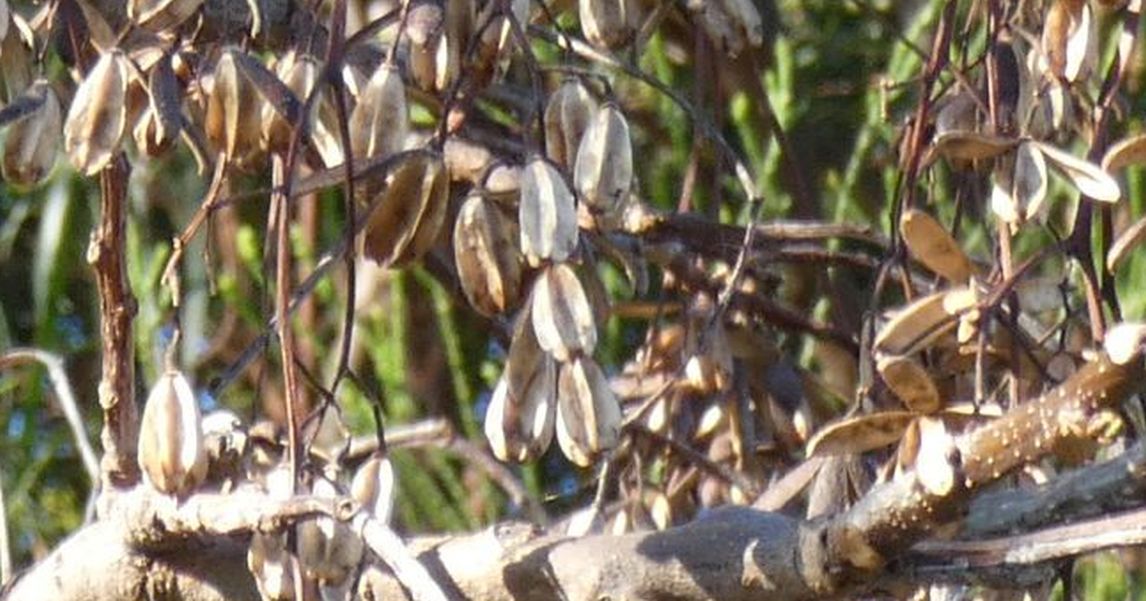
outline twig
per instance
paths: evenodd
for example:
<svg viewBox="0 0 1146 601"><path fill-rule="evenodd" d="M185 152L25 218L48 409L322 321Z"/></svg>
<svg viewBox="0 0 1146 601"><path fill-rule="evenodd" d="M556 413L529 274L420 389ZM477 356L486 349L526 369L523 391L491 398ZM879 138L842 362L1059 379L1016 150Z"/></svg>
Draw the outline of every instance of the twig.
<svg viewBox="0 0 1146 601"><path fill-rule="evenodd" d="M47 371L49 380L55 392L55 396L71 430L84 467L88 474L94 491L99 489L99 462L88 438L76 400L63 366L63 361L59 356L43 350L28 348L13 348L0 357L0 369L13 366L22 362L38 362L44 366Z"/></svg>
<svg viewBox="0 0 1146 601"><path fill-rule="evenodd" d="M101 482L116 488L129 488L139 481L139 469L135 458L138 430L138 414L135 399L134 381L133 320L137 312L137 305L128 281L125 256L129 166L125 157L121 153L100 173L101 209L99 223L88 250L88 262L93 266L100 303L100 336L103 354L101 380L98 388L100 405L103 411L103 425L101 440L104 451L101 467Z"/></svg>
<svg viewBox="0 0 1146 601"><path fill-rule="evenodd" d="M353 526L373 552L392 569L396 577L411 593L415 601L447 601L446 595L423 566L410 551L398 535L384 523L369 516L364 511L355 517Z"/></svg>

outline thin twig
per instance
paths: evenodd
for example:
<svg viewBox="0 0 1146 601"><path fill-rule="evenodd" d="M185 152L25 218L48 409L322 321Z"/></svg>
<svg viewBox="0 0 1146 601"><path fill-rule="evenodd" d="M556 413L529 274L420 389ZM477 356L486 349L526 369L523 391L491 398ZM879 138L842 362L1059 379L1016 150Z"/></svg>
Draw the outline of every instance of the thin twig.
<svg viewBox="0 0 1146 601"><path fill-rule="evenodd" d="M0 369L11 367L24 362L38 362L44 366L58 402L72 433L84 467L92 483L93 491L99 489L99 461L90 442L71 386L64 368L62 358L52 353L38 349L26 348L13 348L0 357Z"/></svg>

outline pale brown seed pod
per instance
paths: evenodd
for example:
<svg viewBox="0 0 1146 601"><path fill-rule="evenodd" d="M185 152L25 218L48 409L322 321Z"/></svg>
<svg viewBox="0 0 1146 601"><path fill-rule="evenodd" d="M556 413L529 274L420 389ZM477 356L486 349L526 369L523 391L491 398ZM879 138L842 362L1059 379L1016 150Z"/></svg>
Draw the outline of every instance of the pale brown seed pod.
<svg viewBox="0 0 1146 601"><path fill-rule="evenodd" d="M613 50L623 48L633 41L640 21L639 8L634 0L578 0L579 14L582 31L586 39L595 47Z"/></svg>
<svg viewBox="0 0 1146 601"><path fill-rule="evenodd" d="M619 108L614 103L607 103L599 111L584 135L578 148L574 173L574 183L580 198L592 209L600 213L612 214L631 191L633 180L633 166L632 147L628 124Z"/></svg>
<svg viewBox="0 0 1146 601"><path fill-rule="evenodd" d="M217 152L222 152L232 159L241 159L256 150L260 140L261 123L259 118L261 101L257 90L243 73L236 54L243 51L229 48L222 53L215 67L212 86L208 93L205 126L207 138Z"/></svg>
<svg viewBox="0 0 1146 601"><path fill-rule="evenodd" d="M393 509L395 476L392 463L388 458L375 453L359 467L354 476L351 485L351 496L371 512L374 518L384 523L389 523Z"/></svg>
<svg viewBox="0 0 1146 601"><path fill-rule="evenodd" d="M386 267L396 267L416 260L434 244L443 224L448 200L448 177L441 157L420 153L411 156L399 166L378 199L365 227L361 241L364 256Z"/></svg>
<svg viewBox="0 0 1146 601"><path fill-rule="evenodd" d="M573 168L582 136L597 112L597 103L588 90L578 79L571 78L564 81L550 97L547 103L544 115L546 153L549 158L566 169Z"/></svg>
<svg viewBox="0 0 1146 601"><path fill-rule="evenodd" d="M484 422L484 430L494 455L501 461L525 462L535 460L543 454L552 442L556 419L555 387L556 383L555 364L551 358L545 357L538 364L533 376L529 381L522 397L516 397L510 392L508 383L505 377L500 378L492 394Z"/></svg>
<svg viewBox="0 0 1146 601"><path fill-rule="evenodd" d="M108 164L119 149L121 140L127 128L127 93L130 76L128 59L118 48L103 53L77 89L64 125L65 149L74 166L85 175L92 175Z"/></svg>
<svg viewBox="0 0 1146 601"><path fill-rule="evenodd" d="M183 128L183 119L181 109L181 90L170 59L164 56L152 67L148 77L148 85L147 90L149 102L139 118L133 131L133 136L139 149L150 156L157 156L171 147L178 138Z"/></svg>
<svg viewBox="0 0 1146 601"><path fill-rule="evenodd" d="M460 284L471 305L481 313L488 316L502 313L517 303L520 297L522 270L522 256L516 245L516 233L509 222L493 202L475 194L466 199L455 222L453 240L456 265Z"/></svg>
<svg viewBox="0 0 1146 601"><path fill-rule="evenodd" d="M301 521L297 527L297 551L299 561L307 576L323 583L336 585L342 583L361 562L364 546L361 538L355 534L348 524L326 515ZM311 488L314 496L322 498L339 498L341 493L332 481L323 477L317 477Z"/></svg>
<svg viewBox="0 0 1146 601"><path fill-rule="evenodd" d="M184 497L203 481L207 468L207 459L203 439L198 403L188 382L181 372L172 370L160 377L149 394L141 420L138 449L138 460L143 472L153 487L164 494Z"/></svg>
<svg viewBox="0 0 1146 601"><path fill-rule="evenodd" d="M395 65L383 64L371 76L359 101L352 112L349 125L353 156L359 159L390 156L403 148L409 127L409 119L405 87L399 70Z"/></svg>
<svg viewBox="0 0 1146 601"><path fill-rule="evenodd" d="M619 404L599 366L590 357L581 356L562 365L558 383L558 397L557 438L563 452L571 461L580 466L589 466L605 451L615 447L619 440L622 417Z"/></svg>
<svg viewBox="0 0 1146 601"><path fill-rule="evenodd" d="M40 80L33 84L25 95L37 105L29 114L9 126L3 149L3 176L6 181L23 186L30 186L42 182L50 173L55 163L62 130L61 108L58 98L46 80Z"/></svg>
<svg viewBox="0 0 1146 601"><path fill-rule="evenodd" d="M0 41L0 80L4 84L0 89L4 101L12 101L27 89L37 76L39 70L35 56L35 35L26 21L19 14L9 14L2 19L8 31Z"/></svg>
<svg viewBox="0 0 1146 601"><path fill-rule="evenodd" d="M559 361L569 361L578 354L591 355L594 351L597 339L597 331L592 309L587 296L574 270L566 264L560 263L547 267L534 283L531 301L531 318L540 347Z"/></svg>
<svg viewBox="0 0 1146 601"><path fill-rule="evenodd" d="M576 248L578 239L577 220L574 198L560 173L551 164L540 158L535 158L526 165L521 178L521 193L519 205L519 220L522 251L531 265L536 266L546 261L560 262L569 258Z"/></svg>

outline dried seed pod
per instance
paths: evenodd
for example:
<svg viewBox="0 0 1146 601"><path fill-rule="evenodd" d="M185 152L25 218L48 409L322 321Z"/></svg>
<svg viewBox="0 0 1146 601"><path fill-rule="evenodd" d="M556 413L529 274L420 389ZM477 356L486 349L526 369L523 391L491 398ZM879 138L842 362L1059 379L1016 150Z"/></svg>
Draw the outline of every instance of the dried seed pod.
<svg viewBox="0 0 1146 601"><path fill-rule="evenodd" d="M762 18L759 11L752 0L722 0L725 12L729 15L729 19L734 28L738 32L740 37L753 47L759 47L763 45L764 39L764 31Z"/></svg>
<svg viewBox="0 0 1146 601"><path fill-rule="evenodd" d="M198 11L204 0L130 0L127 4L127 14L137 25L151 32L161 32L170 30L180 25Z"/></svg>
<svg viewBox="0 0 1146 601"><path fill-rule="evenodd" d="M138 148L150 156L157 156L169 148L178 138L183 127L183 119L181 109L181 91L178 80L169 58L164 55L150 70L147 89L149 101L148 106L140 117L133 132L134 139Z"/></svg>
<svg viewBox="0 0 1146 601"><path fill-rule="evenodd" d="M1083 0L1057 0L1048 10L1042 36L1042 47L1045 58L1044 68L1057 79L1073 82L1086 77L1090 73L1097 58L1097 34L1092 11L1088 3Z"/></svg>
<svg viewBox="0 0 1146 601"><path fill-rule="evenodd" d="M248 551L247 558L248 568L254 578L262 599L269 601L288 601L294 599L294 586L291 556L286 546L285 536L276 534L253 533Z"/></svg>
<svg viewBox="0 0 1146 601"><path fill-rule="evenodd" d="M941 405L938 389L924 367L917 361L909 357L894 355L880 356L877 362L877 370L884 381L895 395L899 398L910 411L927 414L937 411Z"/></svg>
<svg viewBox="0 0 1146 601"><path fill-rule="evenodd" d="M374 454L358 468L352 481L351 488L351 496L369 510L376 519L384 523L389 523L391 518L394 500L394 490L395 476L391 461L386 457L379 454Z"/></svg>
<svg viewBox="0 0 1146 601"><path fill-rule="evenodd" d="M591 357L580 356L562 365L558 383L557 438L563 452L573 463L582 466L590 466L601 453L615 447L619 440L622 418L619 403L609 387L608 382L600 368Z"/></svg>
<svg viewBox="0 0 1146 601"><path fill-rule="evenodd" d="M1136 248L1146 239L1146 216L1143 216L1120 233L1111 245L1106 257L1107 270L1113 273L1132 252Z"/></svg>
<svg viewBox="0 0 1146 601"><path fill-rule="evenodd" d="M108 164L119 149L120 142L127 127L127 90L131 75L128 59L118 48L103 53L77 89L64 125L65 149L74 166L85 175L92 175Z"/></svg>
<svg viewBox="0 0 1146 601"><path fill-rule="evenodd" d="M503 74L508 66L510 54L507 50L514 45L512 24L504 13L500 2L486 2L484 10L478 17L476 23L490 23L481 29L481 34L477 41L476 51L471 55L467 68L476 88L480 89ZM529 22L530 0L511 0L510 7L513 17L520 25L524 31Z"/></svg>
<svg viewBox="0 0 1146 601"><path fill-rule="evenodd" d="M1016 139L1009 137L992 135L969 131L951 131L936 135L928 152L928 162L933 161L935 156L941 156L951 160L973 161L994 158L1014 148L1019 143Z"/></svg>
<svg viewBox="0 0 1146 601"><path fill-rule="evenodd" d="M402 80L400 70L394 65L382 64L372 75L358 103L351 114L349 125L352 151L356 158L388 157L402 149L407 135L409 120L405 86Z"/></svg>
<svg viewBox="0 0 1146 601"><path fill-rule="evenodd" d="M583 134L593 120L598 111L596 101L578 78L567 78L550 97L547 103L544 116L546 155L557 164L567 169L573 169Z"/></svg>
<svg viewBox="0 0 1146 601"><path fill-rule="evenodd" d="M628 124L619 108L614 103L607 103L599 111L584 135L578 148L574 173L575 188L583 201L595 211L608 214L614 212L631 191L633 178L633 167L632 148Z"/></svg>
<svg viewBox="0 0 1146 601"><path fill-rule="evenodd" d="M1023 142L1017 148L1011 161L1000 164L992 190L991 206L996 215L1008 223L1015 224L1021 223L1031 218L1042 218L1045 214L1045 201L1047 189L1047 172L1045 158L1032 142Z"/></svg>
<svg viewBox="0 0 1146 601"><path fill-rule="evenodd" d="M535 158L526 165L521 178L521 196L519 204L519 220L522 251L531 265L536 266L546 261L563 262L575 251L578 237L576 210L573 197L560 173L551 164L540 158Z"/></svg>
<svg viewBox="0 0 1146 601"><path fill-rule="evenodd" d="M256 116L261 114L261 100L258 91L241 69L239 54L243 51L236 49L228 49L222 53L214 69L213 84L207 98L207 106L205 118L205 128L208 140L218 152L224 152L231 160L240 160L257 149L259 144L261 124Z"/></svg>
<svg viewBox="0 0 1146 601"><path fill-rule="evenodd" d="M399 166L374 204L373 212L369 216L361 240L363 256L385 267L396 267L416 259L429 249L441 229L445 214L449 182L441 157L419 152L410 156Z"/></svg>
<svg viewBox="0 0 1146 601"><path fill-rule="evenodd" d="M1121 191L1117 181L1108 173L1098 166L1090 162L1076 157L1051 145L1037 141L1029 142L1063 175L1083 194L1097 201L1113 203L1118 201L1121 197Z"/></svg>
<svg viewBox="0 0 1146 601"><path fill-rule="evenodd" d="M966 283L973 273L973 267L969 259L952 236L936 219L921 210L909 209L901 216L899 227L901 235L912 256L925 265L930 270L954 283Z"/></svg>
<svg viewBox="0 0 1146 601"><path fill-rule="evenodd" d="M481 313L488 316L503 313L517 302L520 296L522 261L521 254L516 245L516 233L507 219L502 216L501 211L493 202L475 194L467 199L460 210L454 226L453 243L459 282L470 304Z"/></svg>
<svg viewBox="0 0 1146 601"><path fill-rule="evenodd" d="M184 497L203 481L208 467L202 432L198 403L188 382L181 372L172 370L160 377L149 394L140 423L138 458L142 470L153 487L164 494Z"/></svg>
<svg viewBox="0 0 1146 601"><path fill-rule="evenodd" d="M925 347L938 337L948 332L956 325L957 317L974 309L978 301L977 293L973 287L956 287L919 298L901 309L880 329L873 342L874 349L891 354L905 355Z"/></svg>
<svg viewBox="0 0 1146 601"><path fill-rule="evenodd" d="M297 527L297 551L299 562L308 577L317 579L324 584L340 584L355 570L361 561L364 549L362 539L354 533L348 524L327 516L321 516L300 522ZM318 477L312 485L312 494L317 497L326 498L339 498L341 493L332 481L323 477Z"/></svg>
<svg viewBox="0 0 1146 601"><path fill-rule="evenodd" d="M27 89L36 77L39 70L35 52L35 35L26 21L19 14L11 14L1 19L8 30L0 42L0 81L4 82L0 90L3 94L3 100L12 101Z"/></svg>
<svg viewBox="0 0 1146 601"><path fill-rule="evenodd" d="M506 377L500 378L492 394L484 421L484 431L494 454L499 460L521 462L532 461L544 453L552 441L556 418L555 396L556 370L553 360L544 355L526 385L524 395L519 398L513 395Z"/></svg>
<svg viewBox="0 0 1146 601"><path fill-rule="evenodd" d="M899 440L910 424L918 417L915 413L903 411L888 411L845 418L825 426L819 430L807 441L807 456L851 454L861 453L890 445Z"/></svg>
<svg viewBox="0 0 1146 601"><path fill-rule="evenodd" d="M1114 173L1130 165L1140 165L1146 163L1146 134L1137 134L1124 139L1110 146L1103 158L1101 164L1102 169L1108 173Z"/></svg>
<svg viewBox="0 0 1146 601"><path fill-rule="evenodd" d="M438 71L439 50L444 61L446 55L445 26L445 7L440 0L420 0L409 3L406 32L409 48L408 71L414 84L427 91L436 91L435 86L439 75Z"/></svg>
<svg viewBox="0 0 1146 601"><path fill-rule="evenodd" d="M586 39L595 47L613 50L622 48L633 42L639 22L638 5L632 0L578 0L581 29Z"/></svg>
<svg viewBox="0 0 1146 601"><path fill-rule="evenodd" d="M3 147L3 178L16 185L29 186L40 183L47 177L55 163L62 129L61 107L58 98L46 80L37 80L24 95L35 105L33 109L10 126Z"/></svg>
<svg viewBox="0 0 1146 601"><path fill-rule="evenodd" d="M327 167L343 164L344 160L340 137L337 132L337 111L329 97L320 90L317 97L312 103L310 112L303 121L291 116L302 109L306 100L315 89L322 67L313 56L290 53L279 62L276 69L286 88L297 102L291 106L298 106L298 111L277 106L269 96L283 95L283 90L260 90L267 103L263 105L262 122L262 138L265 146L269 151L287 152L295 127L305 127L305 140L309 141Z"/></svg>
<svg viewBox="0 0 1146 601"><path fill-rule="evenodd" d="M1146 325L1132 322L1123 322L1109 328L1103 341L1104 348L1112 362L1118 365L1126 365L1140 357L1146 342Z"/></svg>
<svg viewBox="0 0 1146 601"><path fill-rule="evenodd" d="M531 301L531 319L540 347L559 361L568 361L578 354L591 355L595 349L597 333L591 306L580 282L572 268L566 264L560 263L547 267L534 283Z"/></svg>

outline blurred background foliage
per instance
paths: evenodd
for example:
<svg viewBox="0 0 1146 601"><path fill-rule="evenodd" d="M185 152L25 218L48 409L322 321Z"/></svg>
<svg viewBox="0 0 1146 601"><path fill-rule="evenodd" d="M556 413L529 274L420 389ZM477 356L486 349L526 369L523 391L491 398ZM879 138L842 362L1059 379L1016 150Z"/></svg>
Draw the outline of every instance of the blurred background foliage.
<svg viewBox="0 0 1146 601"><path fill-rule="evenodd" d="M916 101L916 76L943 1L779 0L760 3L769 26L770 61L757 74L793 147L797 173L785 166L756 107L743 95L694 98L698 79L712 74L680 59L692 53L657 33L639 56L640 67L717 117L724 134L750 166L765 197L764 219L800 217L865 224L888 232L886 205L896 186L898 136ZM372 399L378 398L386 425L444 416L467 438L483 443L480 425L507 343L434 274L434 255L422 266L390 273L360 271L354 360L362 380L338 391L345 419L355 435L373 432ZM84 253L98 207L98 189L59 164L50 182L32 191L0 186L0 348L31 346L63 355L92 440L98 440L99 330L96 293ZM204 409L227 407L246 420L281 412L277 353L267 353L213 399L207 392L214 380L260 332L272 306L263 275L266 198L228 206L184 256L181 363L200 387ZM0 477L17 566L37 559L83 521L89 490L80 460L42 368L23 366L0 373ZM159 281L174 238L193 212L206 184L189 155L181 151L161 160L133 159L128 258L131 283L139 305L136 333L138 390L145 391L157 375L158 358L172 331L171 299ZM399 479L396 524L402 532L466 531L521 512L481 472L449 450L428 448L394 452ZM643 198L663 209L676 207L695 134L680 108L652 89L618 77L615 85L644 112L632 113ZM297 319L300 357L325 382L337 357L344 280L337 271L319 284ZM583 504L592 494L590 475L573 470L554 447L541 461L519 468L530 493L554 513ZM293 232L300 278L340 236L343 217L335 194L305 198ZM746 223L748 208L711 151L701 175L724 174L696 189L697 208L726 222ZM616 371L643 337L643 324L614 317L602 330L599 357L607 371ZM1089 569L1077 572L1081 589L1115 599L1143 586ZM961 205L970 253L989 257L989 233L981 231L983 206ZM799 273L781 282L781 294L822 314L831 310ZM941 180L952 175L940 167L929 186L932 209L949 223L958 206ZM1136 256L1120 275L1120 292L1146 287L1146 260ZM808 340L794 336L784 344L813 373L817 366ZM1130 170L1128 211L1143 214L1142 173ZM1125 294L1123 301L1127 317L1146 317L1146 294ZM1128 113L1144 114L1140 68L1130 86ZM627 297L622 276L604 278L614 297ZM859 277L839 284L861 290L871 284ZM538 56L554 56L553 47L535 41ZM255 178L232 186L258 186ZM1066 188L1051 193L1065 199Z"/></svg>

